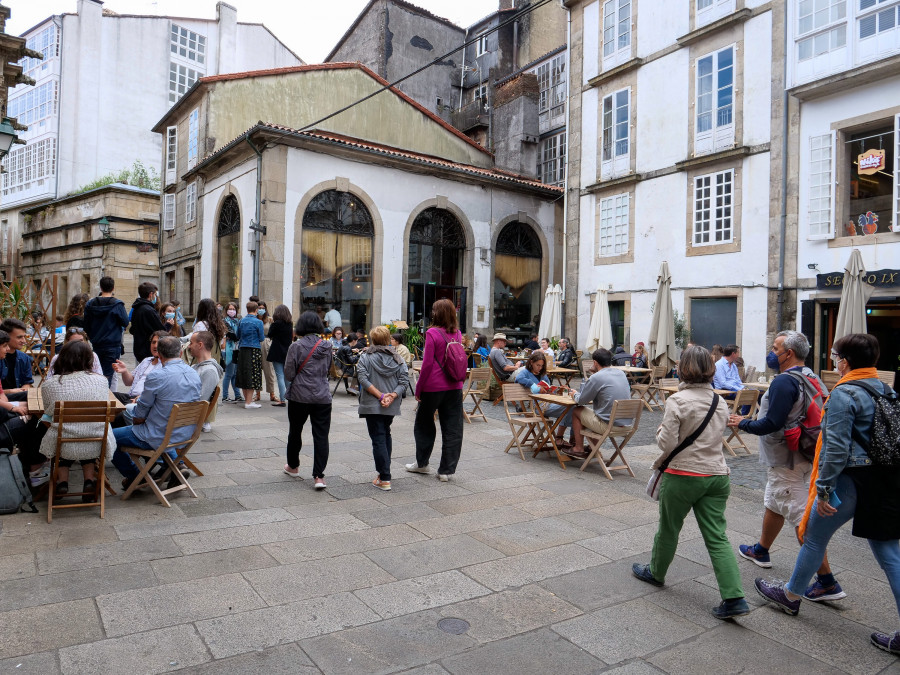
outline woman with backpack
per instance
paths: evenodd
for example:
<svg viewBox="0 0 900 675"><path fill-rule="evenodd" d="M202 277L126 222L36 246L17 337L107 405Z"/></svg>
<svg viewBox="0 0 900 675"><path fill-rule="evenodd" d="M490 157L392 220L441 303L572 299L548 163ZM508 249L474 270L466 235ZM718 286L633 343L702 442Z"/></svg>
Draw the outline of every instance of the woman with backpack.
<svg viewBox="0 0 900 675"><path fill-rule="evenodd" d="M803 594L812 577L822 562L828 542L839 528L852 519L852 535L867 539L874 556L884 571L900 614L900 457L896 457L897 439L879 436L884 429L878 424L875 395L879 396L882 412L896 400L896 394L877 379L876 365L880 352L878 341L873 335L851 334L837 340L832 347L832 359L841 377L826 402L810 485L809 499L799 531L803 541L790 580L786 583L756 579L755 586L761 596L792 616L798 615ZM900 631L891 633L872 632L871 639L873 646L900 656Z"/></svg>
<svg viewBox="0 0 900 675"><path fill-rule="evenodd" d="M324 474L329 454L329 438L333 398L327 382L332 363L332 344L321 336L325 329L321 319L314 311L306 311L299 317L294 330L299 339L290 345L284 366L284 377L292 383L287 393L289 428L287 447L287 463L283 469L287 475L300 479L299 464L299 455L302 448L302 430L308 418L311 422L314 451L313 476L315 490L326 489Z"/></svg>
<svg viewBox="0 0 900 675"><path fill-rule="evenodd" d="M408 385L408 368L405 361L390 344L391 334L385 326L376 326L369 334L371 344L357 361L357 374L359 385L359 416L365 419L373 448L373 455L378 475L372 482L375 487L384 491L391 490L391 478L390 467L392 448L391 425L395 416L399 415L403 395Z"/></svg>
<svg viewBox="0 0 900 675"><path fill-rule="evenodd" d="M415 397L419 401L414 426L414 437L416 445L416 462L405 465L408 472L430 474L429 461L433 450L436 433L433 413L438 412L442 435L442 450L438 473L439 480L446 483L455 472L460 457L463 434L463 405L462 390L466 375L467 358L462 343L462 336L459 330L455 305L449 299L440 299L433 304L431 317L432 325L426 332L421 370L416 385Z"/></svg>

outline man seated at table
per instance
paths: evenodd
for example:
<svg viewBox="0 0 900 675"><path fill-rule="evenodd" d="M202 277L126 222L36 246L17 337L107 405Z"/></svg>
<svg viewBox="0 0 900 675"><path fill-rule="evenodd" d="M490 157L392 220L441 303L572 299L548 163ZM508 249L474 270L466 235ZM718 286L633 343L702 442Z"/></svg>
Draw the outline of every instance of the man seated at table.
<svg viewBox="0 0 900 675"><path fill-rule="evenodd" d="M566 453L577 458L585 458L588 453L584 450L583 429L599 434L605 433L609 424L613 402L617 400L630 400L631 396L630 384L624 372L612 367L612 353L608 350L601 348L594 351L592 355L595 371L582 386L581 391L573 396L578 407L574 411L572 422L574 441L574 449ZM618 426L631 424L631 420L620 419L616 421ZM588 404L593 404L589 409Z"/></svg>
<svg viewBox="0 0 900 675"><path fill-rule="evenodd" d="M631 366L631 355L624 349L623 345L618 345L615 349L613 356L613 366Z"/></svg>
<svg viewBox="0 0 900 675"><path fill-rule="evenodd" d="M562 368L569 368L576 365L577 356L575 351L572 347L568 338L564 337L559 340L559 350L556 359L556 366Z"/></svg>
<svg viewBox="0 0 900 675"><path fill-rule="evenodd" d="M531 336L530 339L524 342L524 349L535 350L540 349L539 336L535 334L535 335Z"/></svg>
<svg viewBox="0 0 900 675"><path fill-rule="evenodd" d="M8 334L10 350L4 359L0 360L0 381L8 399L12 401L27 401L27 390L31 388L34 382L32 373L33 361L31 356L23 352L26 344L26 325L21 320L14 318L6 318L0 325L0 329Z"/></svg>
<svg viewBox="0 0 900 675"><path fill-rule="evenodd" d="M181 360L181 341L178 337L169 336L158 339L157 351L163 367L156 369L147 376L143 391L137 401L133 414L133 425L114 429L117 446L112 461L124 478L122 486L126 490L141 471L123 448L132 447L150 450L158 447L164 438L171 411L175 404L201 400L202 386L199 375ZM185 442L193 435L193 426L180 428L173 432L170 442ZM169 454L174 458L176 451L170 448Z"/></svg>
<svg viewBox="0 0 900 675"><path fill-rule="evenodd" d="M214 335L208 331L197 331L190 334L189 345L189 350L194 359L193 369L197 372L201 380L201 393L200 400L210 400L223 375L224 371L216 359L211 356L215 340ZM211 422L215 420L215 406L207 416L207 420L203 425L203 432L211 432Z"/></svg>
<svg viewBox="0 0 900 675"><path fill-rule="evenodd" d="M740 350L737 344L729 344L723 348L723 356L716 362L716 370L713 382L714 389L725 390L736 392L745 388L739 374L737 362L740 357ZM750 406L743 406L740 414L745 415L749 413ZM733 400L735 397L735 393L723 395L726 400Z"/></svg>
<svg viewBox="0 0 900 675"><path fill-rule="evenodd" d="M497 333L493 336L492 349L488 357L492 364L495 375L501 382L505 382L509 380L511 374L524 365L521 361L514 363L508 359L505 353L505 348L507 343L507 339L505 333Z"/></svg>

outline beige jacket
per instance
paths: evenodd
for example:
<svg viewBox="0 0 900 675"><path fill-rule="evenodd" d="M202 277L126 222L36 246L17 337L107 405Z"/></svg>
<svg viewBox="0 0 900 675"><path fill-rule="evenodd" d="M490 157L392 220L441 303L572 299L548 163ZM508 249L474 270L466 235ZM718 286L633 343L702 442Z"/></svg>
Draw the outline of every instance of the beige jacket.
<svg viewBox="0 0 900 675"><path fill-rule="evenodd" d="M666 402L663 420L656 432L657 444L662 453L653 465L654 469L658 468L669 454L686 438L697 429L705 417L712 401L712 388L710 384L692 384L680 383L678 393L669 396ZM720 397L717 409L703 432L694 443L681 451L669 465L670 469L714 475L726 475L730 473L722 452L723 438L729 414L726 402Z"/></svg>

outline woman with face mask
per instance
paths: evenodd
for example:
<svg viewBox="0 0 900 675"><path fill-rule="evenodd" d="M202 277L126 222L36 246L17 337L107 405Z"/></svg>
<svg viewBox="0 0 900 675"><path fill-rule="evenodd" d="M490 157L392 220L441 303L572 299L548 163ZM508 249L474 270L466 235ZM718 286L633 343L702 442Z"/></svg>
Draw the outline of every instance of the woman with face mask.
<svg viewBox="0 0 900 675"><path fill-rule="evenodd" d="M170 335L176 337L182 337L183 333L177 322L177 316L176 307L171 303L167 303L162 305L159 311L159 315L164 325L164 329L168 330Z"/></svg>
<svg viewBox="0 0 900 675"><path fill-rule="evenodd" d="M223 382L222 401L227 402L243 402L243 398L240 393L235 382L239 344L237 337L238 326L241 319L238 310L237 303L230 302L225 306L224 319L226 340L225 341L226 349L224 354L226 367ZM229 387L233 392L233 397L229 399Z"/></svg>
<svg viewBox="0 0 900 675"><path fill-rule="evenodd" d="M271 403L278 403L281 401L276 394L278 383L276 374L273 366L273 362L268 360L268 355L272 344L272 340L269 336L269 329L273 322L273 317L268 311L267 304L263 301L258 302L257 316L263 323L264 334L265 338L262 343L262 363L263 375L265 383L265 391L269 394ZM261 399L261 392L257 391L255 397L256 402Z"/></svg>
<svg viewBox="0 0 900 675"><path fill-rule="evenodd" d="M873 392L891 399L897 394L880 383L876 369L881 349L876 337L866 334L850 334L837 340L832 347L832 359L841 377L827 401L817 448L805 514L799 530L804 539L790 579L787 583L756 579L755 586L761 596L792 616L798 614L806 585L822 561L828 542L840 527L852 519L852 535L867 539L870 548L885 574L897 607L900 613L900 473L900 467L876 463L874 452L876 404ZM869 637L873 646L900 656L900 631L888 633L875 632Z"/></svg>

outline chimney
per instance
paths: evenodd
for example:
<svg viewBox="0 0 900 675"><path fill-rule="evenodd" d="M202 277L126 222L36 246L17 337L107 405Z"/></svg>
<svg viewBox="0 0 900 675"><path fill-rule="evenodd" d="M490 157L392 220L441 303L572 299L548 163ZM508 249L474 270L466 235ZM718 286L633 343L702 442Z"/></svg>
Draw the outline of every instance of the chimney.
<svg viewBox="0 0 900 675"><path fill-rule="evenodd" d="M216 6L218 38L218 46L217 61L214 66L216 73L209 72L208 75L236 72L237 12L236 8L224 2L219 1Z"/></svg>
<svg viewBox="0 0 900 675"><path fill-rule="evenodd" d="M98 21L102 18L103 4L102 0L78 0L77 5L77 13L81 21Z"/></svg>

